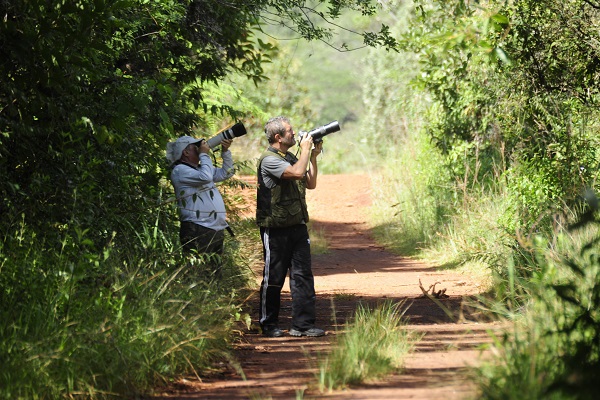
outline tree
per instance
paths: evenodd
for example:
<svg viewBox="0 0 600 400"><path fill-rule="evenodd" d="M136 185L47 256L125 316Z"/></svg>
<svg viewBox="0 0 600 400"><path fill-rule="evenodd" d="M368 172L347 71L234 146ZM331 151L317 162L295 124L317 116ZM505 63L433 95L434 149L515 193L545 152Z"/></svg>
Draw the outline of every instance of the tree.
<svg viewBox="0 0 600 400"><path fill-rule="evenodd" d="M328 36L327 30L314 27L310 18L336 18L342 8L355 7L366 13L375 12L373 6L362 3L331 2L326 13L302 4L285 1L268 2L239 0L224 3L212 0L105 0L50 3L43 0L1 2L0 49L1 64L0 111L0 213L9 217L3 222L5 233L19 221L51 235L75 225L93 227L100 239L108 237L124 220L134 225L152 215L148 210L160 201L160 180L164 172L164 147L169 138L203 125L197 110L236 119L245 113L226 104L209 104L203 101L203 85L207 82L218 82L231 71L238 71L258 83L263 79L262 64L269 61L270 46L253 38L252 31L266 14L286 21L307 39L322 39ZM365 41L371 45L394 45L384 28L381 34L364 33Z"/></svg>
<svg viewBox="0 0 600 400"><path fill-rule="evenodd" d="M436 101L428 131L439 147L456 160L450 163L461 175L460 164L468 165L477 155L484 165L477 170L484 174L496 165L506 165L508 174L512 179L515 215L529 227L548 207L561 206L562 202L572 205L586 185L593 184L590 165L597 165L596 142L598 74L597 34L594 30L600 11L588 1L564 2L542 2L535 0L524 0L513 2L494 1L483 4L460 1L444 2L435 0L417 2L413 29L405 36L404 47L419 52L423 73L419 81Z"/></svg>

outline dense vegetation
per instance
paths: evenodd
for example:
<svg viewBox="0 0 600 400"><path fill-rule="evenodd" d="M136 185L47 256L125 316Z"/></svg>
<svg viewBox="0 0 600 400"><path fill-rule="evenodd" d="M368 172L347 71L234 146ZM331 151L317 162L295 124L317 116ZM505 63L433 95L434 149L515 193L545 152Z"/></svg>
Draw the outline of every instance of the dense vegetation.
<svg viewBox="0 0 600 400"><path fill-rule="evenodd" d="M322 171L370 170L376 173L374 223L380 239L404 254L415 255L492 278L490 310L516 321L514 332L498 340L500 358L480 373L484 397L510 398L527 393L532 398L591 398L599 370L598 260L595 194L600 163L598 93L600 75L599 4L591 0L442 1L424 0L382 2L384 13L368 2L299 3L282 1L105 0L64 2L33 1L0 1L0 69L0 229L0 361L0 396L10 398L98 397L143 392L184 373L197 373L217 358L226 360L228 340L234 320L245 320L239 294L248 286L249 263L260 256L251 224L236 218L234 192L223 186L237 236L227 240L225 283L216 284L202 270L203 260L183 260L178 247L176 218L164 155L165 144L183 132L204 137L239 119L251 130L236 160L250 162L264 142L258 133L266 118L278 114L290 114L297 129L308 129L339 118L343 131L329 137ZM357 30L343 30L337 42L325 21L338 20ZM354 95L358 82L362 83L362 107ZM346 51L364 45L372 49Z"/></svg>
<svg viewBox="0 0 600 400"><path fill-rule="evenodd" d="M386 163L378 180L377 229L380 238L403 253L422 256L446 266L465 268L471 275L491 276L489 310L515 321L515 330L496 341L498 357L481 373L483 398L593 398L594 383L600 374L597 352L599 344L598 285L598 243L596 190L599 162L598 110L600 69L597 24L600 17L600 4L593 1L538 1L534 0L472 2L419 0L389 7L396 23L389 28L401 38L401 54L372 52L365 102L370 108L362 126L389 127L394 140L387 142Z"/></svg>

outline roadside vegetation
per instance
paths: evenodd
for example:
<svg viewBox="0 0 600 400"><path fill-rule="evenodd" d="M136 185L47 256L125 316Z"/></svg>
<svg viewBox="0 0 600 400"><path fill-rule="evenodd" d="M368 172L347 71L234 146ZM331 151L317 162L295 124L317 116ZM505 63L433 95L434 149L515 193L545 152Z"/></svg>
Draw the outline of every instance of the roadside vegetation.
<svg viewBox="0 0 600 400"><path fill-rule="evenodd" d="M511 280L505 303L502 308L496 303L497 312L515 321L514 328L504 336L495 338L495 357L477 372L482 392L481 399L594 399L597 395L596 384L600 367L600 361L598 355L600 343L600 328L597 304L600 300L600 261L598 245L600 239L597 223L588 221L571 227L550 238L536 237L532 247L533 257L528 264L532 271L531 279L527 279L513 274L515 266L510 265Z"/></svg>
<svg viewBox="0 0 600 400"><path fill-rule="evenodd" d="M244 311L243 302L253 287L252 266L259 252L254 224L242 221L231 221L239 239L226 238L227 254L223 261L223 278L217 279L205 269L203 258L182 258L176 233L160 228L161 216L157 213L155 225L141 223L126 241L126 245L115 237L100 250L95 250L90 234L79 232L72 236L63 231L58 248L51 245L22 221L4 236L0 249L3 255L0 284L3 288L0 332L3 367L0 377L0 397L13 399L60 398L98 398L132 396L169 384L173 378L182 374L196 376L211 368L215 361L235 362L229 356L229 346L236 323L250 325L250 316Z"/></svg>
<svg viewBox="0 0 600 400"><path fill-rule="evenodd" d="M527 398L593 399L593 383L598 377L598 279L598 175L600 163L598 125L598 83L600 68L596 27L600 14L598 3L583 0L574 2L500 1L477 2L416 0L411 5L401 2L389 9L395 21L389 28L400 37L401 53L371 52L365 83L365 105L373 105L362 119L363 129L382 126L375 132L390 132L381 148L383 161L375 177L374 228L379 240L400 253L420 257L443 267L458 269L479 280L485 292L481 299L491 314L514 323L514 329L494 342L491 362L478 373L483 398L498 399Z"/></svg>

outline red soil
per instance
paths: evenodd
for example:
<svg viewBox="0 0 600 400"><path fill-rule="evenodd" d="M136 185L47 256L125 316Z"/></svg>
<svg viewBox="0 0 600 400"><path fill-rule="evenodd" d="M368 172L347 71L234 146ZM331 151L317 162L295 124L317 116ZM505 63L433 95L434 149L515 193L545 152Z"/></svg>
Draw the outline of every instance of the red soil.
<svg viewBox="0 0 600 400"><path fill-rule="evenodd" d="M476 387L468 378L469 367L481 361L481 345L490 342L487 331L499 327L492 323L478 322L465 305L469 296L478 293L479 284L469 277L450 270L442 270L415 260L392 254L373 241L367 221L366 209L370 204L370 179L364 175L320 175L317 189L309 191L308 199L313 231L322 232L328 242L329 250L327 254L313 256L313 266L317 296L317 325L327 330L327 335L319 338L298 338L286 336L279 338L265 338L256 330L243 330L235 349L235 354L245 378L231 366L223 365L221 371L201 379L191 377L181 381L167 393L163 393L161 399L339 399L463 399L477 397ZM331 349L331 343L359 303L376 305L384 300L405 301L408 328L425 334L413 353L409 356L402 371L385 379L345 390L322 394L317 390L316 375L319 359ZM420 279L425 289L438 282L436 289L444 289L449 297L439 300L455 314L453 320L433 301L424 297L419 285ZM281 328L288 328L291 309L289 291L287 287L282 295ZM256 320L258 312L255 304L251 316Z"/></svg>

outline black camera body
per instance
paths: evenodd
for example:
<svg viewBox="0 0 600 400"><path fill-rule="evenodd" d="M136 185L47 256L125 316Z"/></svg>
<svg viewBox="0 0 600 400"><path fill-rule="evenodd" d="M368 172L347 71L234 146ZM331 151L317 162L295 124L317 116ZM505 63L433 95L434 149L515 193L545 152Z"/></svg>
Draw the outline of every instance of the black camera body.
<svg viewBox="0 0 600 400"><path fill-rule="evenodd" d="M337 132L341 129L339 124L337 120L336 120L307 132L300 131L299 136L300 142L306 134L312 136L314 143L318 143L323 141L323 137L331 133Z"/></svg>
<svg viewBox="0 0 600 400"><path fill-rule="evenodd" d="M240 122L220 132L212 138L206 140L208 145L211 149L219 145L223 139L233 139L245 135L247 132L245 126Z"/></svg>

